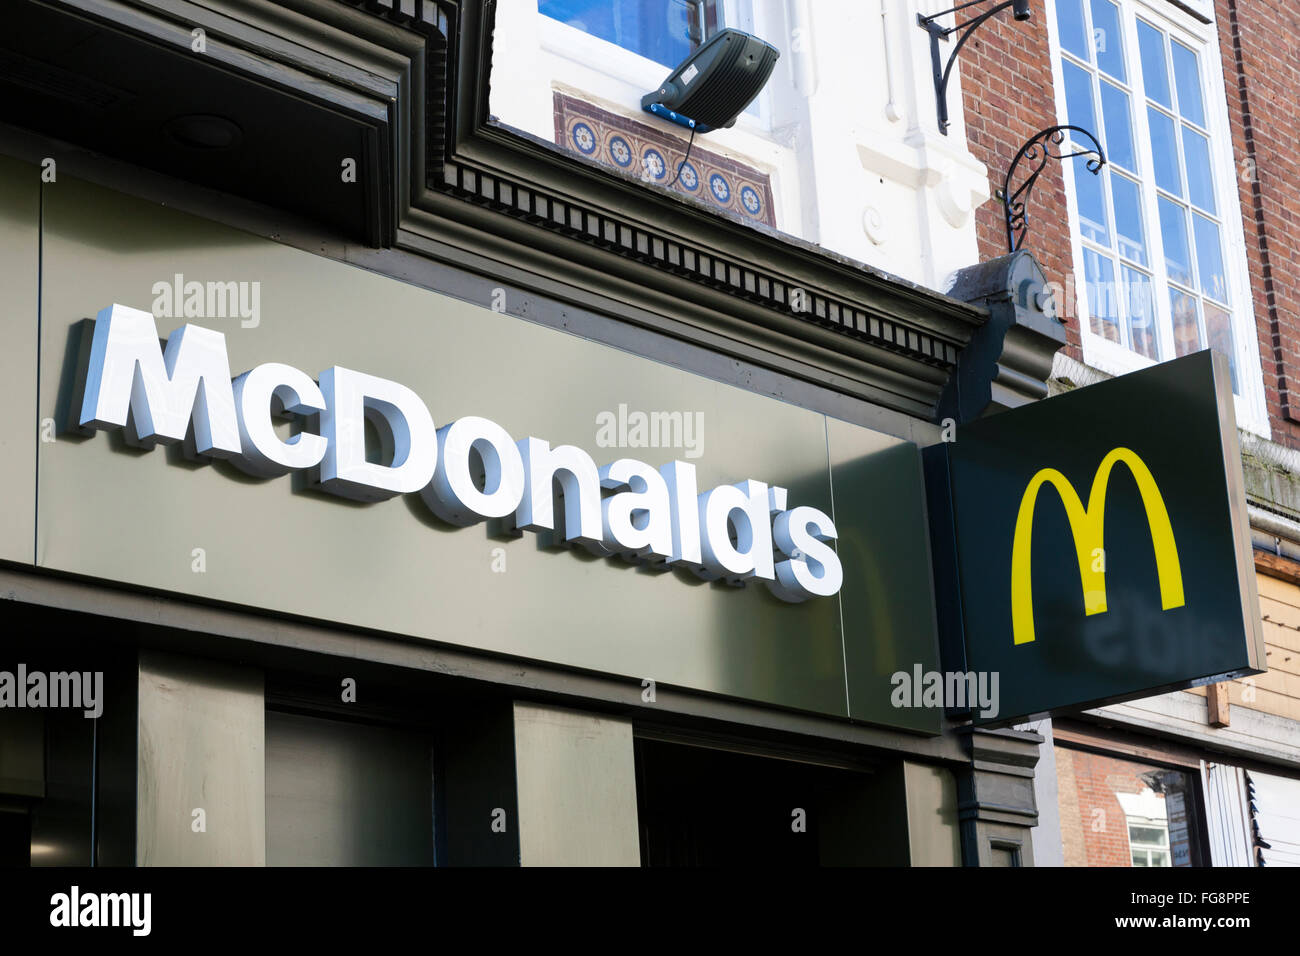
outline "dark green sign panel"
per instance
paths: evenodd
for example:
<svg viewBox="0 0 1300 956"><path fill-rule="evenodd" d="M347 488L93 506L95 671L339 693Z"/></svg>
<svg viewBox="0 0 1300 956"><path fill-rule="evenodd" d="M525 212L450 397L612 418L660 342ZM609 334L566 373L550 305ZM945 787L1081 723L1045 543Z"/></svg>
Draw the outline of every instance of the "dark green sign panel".
<svg viewBox="0 0 1300 956"><path fill-rule="evenodd" d="M950 604L953 621L961 620L967 670L999 675L999 721L1109 703L1260 671L1265 663L1228 366L1222 356L1206 351L963 426L947 448L961 605Z"/></svg>

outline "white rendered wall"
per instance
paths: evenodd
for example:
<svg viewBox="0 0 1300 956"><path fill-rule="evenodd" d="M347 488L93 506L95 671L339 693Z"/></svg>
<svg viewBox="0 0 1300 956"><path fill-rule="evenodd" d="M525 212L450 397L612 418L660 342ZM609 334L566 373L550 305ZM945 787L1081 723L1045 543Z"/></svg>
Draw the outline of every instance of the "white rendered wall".
<svg viewBox="0 0 1300 956"><path fill-rule="evenodd" d="M779 48L782 56L759 101L758 114L744 113L734 128L701 135L698 145L770 174L778 230L931 288L943 290L954 270L979 261L973 210L989 198L988 171L967 151L958 68L947 95L953 123L946 137L938 131L927 34L917 25L917 10L942 6L925 0L727 0L727 23L749 30ZM490 111L500 122L550 142L554 141L553 91L568 92L615 113L685 137L684 130L640 110L640 97L665 79L670 69L538 13L536 0L498 0Z"/></svg>

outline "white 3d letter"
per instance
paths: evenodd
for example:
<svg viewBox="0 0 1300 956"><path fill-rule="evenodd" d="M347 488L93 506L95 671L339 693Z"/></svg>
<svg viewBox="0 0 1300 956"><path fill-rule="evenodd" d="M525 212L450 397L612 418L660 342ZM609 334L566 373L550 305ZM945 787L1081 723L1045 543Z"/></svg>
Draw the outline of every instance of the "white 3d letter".
<svg viewBox="0 0 1300 956"><path fill-rule="evenodd" d="M773 536L778 547L791 558L776 564L777 580L767 586L781 600L796 603L815 597L831 596L839 591L843 580L842 568L837 554L828 542L838 537L832 519L819 510L808 506L801 506L779 514L773 525Z"/></svg>
<svg viewBox="0 0 1300 956"><path fill-rule="evenodd" d="M329 442L321 467L321 488L332 493L359 501L380 501L397 495L421 490L432 478L437 461L437 438L434 423L426 406L412 390L395 382L336 366L321 372L320 387L327 406L320 416L320 433ZM393 465L387 466L366 461L364 422L368 418L393 445Z"/></svg>
<svg viewBox="0 0 1300 956"><path fill-rule="evenodd" d="M734 485L720 486L700 496L699 503L703 564L707 577L723 577L732 582L740 582L756 576L765 579L774 579L771 526L768 505L768 485L752 480ZM733 546L730 531L733 514L739 517L735 522L736 540Z"/></svg>
<svg viewBox="0 0 1300 956"><path fill-rule="evenodd" d="M79 424L98 429L125 428L129 409L134 421L137 439L143 443L183 441L192 416L197 452L216 457L238 456L241 449L224 334L185 324L168 338L165 354L159 343L153 314L116 304L100 311L95 322L90 361Z"/></svg>
<svg viewBox="0 0 1300 956"><path fill-rule="evenodd" d="M325 410L326 402L319 388L306 373L290 366L278 363L266 363L236 378L233 387L243 454L235 463L247 473L263 477L275 477L293 470L314 467L322 461L327 449L327 440L318 435L301 433L284 441L277 435L270 415L272 397L278 394L286 413L305 415Z"/></svg>
<svg viewBox="0 0 1300 956"><path fill-rule="evenodd" d="M547 441L530 437L517 442L527 476L526 489L517 512L516 525L521 530L554 530L553 481L559 481L564 496L566 541L582 543L597 553L604 554L600 482L597 468L589 455L580 449L567 445L552 449Z"/></svg>
<svg viewBox="0 0 1300 956"><path fill-rule="evenodd" d="M694 465L677 460L661 466L660 473L665 481L669 493L671 508L672 549L669 561L692 570L698 570L702 562L696 469Z"/></svg>
<svg viewBox="0 0 1300 956"><path fill-rule="evenodd" d="M624 458L602 467L599 472L602 488L618 492L602 501L604 539L607 546L629 558L646 557L665 561L673 556L673 540L670 499L667 485L660 472L640 461Z"/></svg>
<svg viewBox="0 0 1300 956"><path fill-rule="evenodd" d="M450 523L467 526L487 518L503 517L517 510L525 492L525 476L523 460L512 438L502 427L491 421L480 417L466 416L438 430L438 463L433 480L422 492L423 498L434 512ZM480 491L470 471L470 448L476 449L484 467L484 487Z"/></svg>

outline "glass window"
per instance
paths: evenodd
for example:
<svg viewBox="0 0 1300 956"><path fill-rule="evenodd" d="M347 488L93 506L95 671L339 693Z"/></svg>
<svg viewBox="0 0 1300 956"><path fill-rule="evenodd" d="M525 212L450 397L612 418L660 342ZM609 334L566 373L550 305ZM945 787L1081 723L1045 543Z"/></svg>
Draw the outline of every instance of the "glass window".
<svg viewBox="0 0 1300 956"><path fill-rule="evenodd" d="M1169 110L1173 108L1165 56L1164 38L1160 31L1141 20L1137 21L1137 27L1141 57L1140 67L1148 98Z"/></svg>
<svg viewBox="0 0 1300 956"><path fill-rule="evenodd" d="M1179 109L1182 116L1202 127L1206 125L1198 59L1195 53L1181 43L1174 41L1172 45L1172 59Z"/></svg>
<svg viewBox="0 0 1300 956"><path fill-rule="evenodd" d="M1243 302L1233 301L1233 279L1245 266L1231 259L1225 218L1238 210L1235 187L1209 128L1207 77L1211 75L1208 48L1162 19L1157 5L1139 0L1051 0L1060 46L1056 70L1068 123L1093 132L1109 159L1098 176L1088 172L1083 158L1072 161L1075 226L1080 244L1089 318L1084 346L1106 350L1109 342L1144 360L1161 361L1208 347L1225 353L1233 367L1234 390L1240 394L1241 349L1251 348L1236 326ZM1120 352L1105 352L1109 364L1127 368Z"/></svg>
<svg viewBox="0 0 1300 956"><path fill-rule="evenodd" d="M1124 293L1129 325L1129 347L1134 351L1154 360L1158 354L1158 332L1155 322L1154 294L1150 275L1124 266Z"/></svg>
<svg viewBox="0 0 1300 956"><path fill-rule="evenodd" d="M1152 151L1154 163L1155 182L1160 189L1178 196L1183 194L1174 121L1171 116L1151 106L1148 110Z"/></svg>
<svg viewBox="0 0 1300 956"><path fill-rule="evenodd" d="M710 16L716 17L717 0L538 0L538 9L541 14L558 20L592 35L616 44L668 67L675 67L703 42L707 22Z"/></svg>
<svg viewBox="0 0 1300 956"><path fill-rule="evenodd" d="M1161 234L1164 246L1165 263L1167 274L1171 281L1191 286L1192 282L1192 268L1183 207L1161 196L1158 203Z"/></svg>
<svg viewBox="0 0 1300 956"><path fill-rule="evenodd" d="M1208 138L1184 124L1182 131L1188 186L1188 193L1191 201L1201 208L1213 214L1216 210L1209 144Z"/></svg>
<svg viewBox="0 0 1300 956"><path fill-rule="evenodd" d="M1060 0L1057 4L1057 20L1061 43L1064 48L1085 61L1089 56L1089 46L1087 40L1087 31L1084 20L1082 0Z"/></svg>
<svg viewBox="0 0 1300 956"><path fill-rule="evenodd" d="M1089 307L1094 332L1114 342L1121 342L1118 305L1115 294L1114 265L1111 259L1092 250L1085 250L1085 273L1088 281Z"/></svg>
<svg viewBox="0 0 1300 956"><path fill-rule="evenodd" d="M1128 817L1129 841L1133 866L1154 867L1171 867L1172 861L1169 846L1169 834L1166 822L1162 819L1147 819L1139 817Z"/></svg>
<svg viewBox="0 0 1300 956"><path fill-rule="evenodd" d="M1092 30L1097 57L1097 65L1106 73L1122 82L1126 79L1126 70L1118 7L1109 0L1092 0L1091 11L1093 21Z"/></svg>
<svg viewBox="0 0 1300 956"><path fill-rule="evenodd" d="M1126 177L1115 175L1111 181L1116 211L1120 255L1144 266L1148 264L1143 224L1140 191L1139 185Z"/></svg>
<svg viewBox="0 0 1300 956"><path fill-rule="evenodd" d="M1062 833L1069 835L1062 848L1066 866L1112 866L1179 867L1210 865L1199 771L1159 766L1099 748L1077 749L1058 741L1054 749L1060 779L1059 806Z"/></svg>
<svg viewBox="0 0 1300 956"><path fill-rule="evenodd" d="M1109 161L1130 170L1137 170L1135 158L1128 93L1106 80L1100 83L1106 140L1107 157Z"/></svg>

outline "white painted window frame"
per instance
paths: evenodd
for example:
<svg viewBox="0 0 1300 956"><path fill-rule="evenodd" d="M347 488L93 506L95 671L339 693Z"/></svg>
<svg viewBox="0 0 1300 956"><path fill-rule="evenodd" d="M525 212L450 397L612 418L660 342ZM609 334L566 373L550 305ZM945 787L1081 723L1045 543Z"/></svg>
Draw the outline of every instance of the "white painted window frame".
<svg viewBox="0 0 1300 956"><path fill-rule="evenodd" d="M1240 394L1235 396L1237 424L1266 438L1272 437L1268 418L1237 178L1238 163L1233 148L1217 23L1205 24L1167 0L1116 0L1120 4L1126 69L1129 74L1133 129L1142 183L1144 229L1152 272L1158 334L1165 357L1174 357L1168 337L1172 327L1167 276L1163 265L1163 248L1157 215L1156 191L1151 181L1154 169L1134 13L1196 50L1200 59L1215 192L1222 226L1224 265L1228 282ZM1062 163L1070 228L1078 320L1085 362L1113 376L1151 366L1154 361L1092 332L1083 257L1085 246L1076 198L1073 162ZM1060 64L1063 58L1056 18L1056 0L1045 1L1058 123L1068 122L1064 80ZM1120 278L1116 262L1116 282Z"/></svg>

